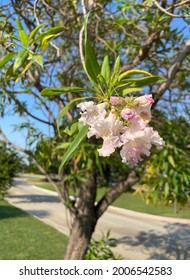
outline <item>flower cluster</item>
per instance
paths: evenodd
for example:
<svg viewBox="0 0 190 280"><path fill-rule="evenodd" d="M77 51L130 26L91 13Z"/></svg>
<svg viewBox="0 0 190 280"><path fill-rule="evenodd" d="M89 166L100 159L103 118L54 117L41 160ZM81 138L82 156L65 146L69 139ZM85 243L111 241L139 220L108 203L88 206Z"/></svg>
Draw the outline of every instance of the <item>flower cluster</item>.
<svg viewBox="0 0 190 280"><path fill-rule="evenodd" d="M98 149L99 155L105 157L109 156L114 152L116 148L121 148L120 153L123 163L128 162L133 165L135 165L142 160L141 156L143 155L150 156L150 149L153 144L160 148L165 143L156 130L155 132L152 127L148 126L151 119L151 106L154 101L151 95L145 95L140 97L128 97L124 98L115 96L111 96L109 102L104 102L96 105L93 101L83 102L77 105L82 112L79 122L89 126L89 130L87 136L89 138L93 136L104 139L102 147Z"/></svg>

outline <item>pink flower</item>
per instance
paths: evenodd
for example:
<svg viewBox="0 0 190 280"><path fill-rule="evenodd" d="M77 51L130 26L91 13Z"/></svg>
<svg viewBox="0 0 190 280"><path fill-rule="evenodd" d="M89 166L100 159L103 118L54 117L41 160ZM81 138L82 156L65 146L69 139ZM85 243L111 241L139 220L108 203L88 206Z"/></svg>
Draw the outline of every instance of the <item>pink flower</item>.
<svg viewBox="0 0 190 280"><path fill-rule="evenodd" d="M121 116L126 120L131 120L134 116L135 115L133 110L129 109L130 108L126 108L121 111Z"/></svg>
<svg viewBox="0 0 190 280"><path fill-rule="evenodd" d="M102 148L98 149L98 152L100 156L106 157L111 155L120 144L119 138L116 136L112 136L105 138L103 142Z"/></svg>
<svg viewBox="0 0 190 280"><path fill-rule="evenodd" d="M110 98L110 102L113 106L119 99L119 97L115 96L111 96Z"/></svg>
<svg viewBox="0 0 190 280"><path fill-rule="evenodd" d="M77 107L81 109L82 113L81 112L81 117L79 120L79 122L81 122L85 125L91 125L95 122L97 122L97 118L105 117L107 113L106 108L106 103L101 103L97 105L92 101L85 101L87 102L83 102L77 105Z"/></svg>
<svg viewBox="0 0 190 280"><path fill-rule="evenodd" d="M138 102L138 106L143 106L152 105L154 102L154 98L153 100L151 93L150 95L146 95L135 98L135 102Z"/></svg>
<svg viewBox="0 0 190 280"><path fill-rule="evenodd" d="M150 154L150 149L152 145L153 144L160 147L164 145L164 143L163 139L159 136L158 132L154 131L151 127L147 127L143 130L136 130L136 132L133 126L133 129L128 129L121 137L121 141L123 142L123 146L120 152L120 154L122 158L122 162L128 162L133 165L137 165L138 162L142 160L141 155L144 155L149 156Z"/></svg>
<svg viewBox="0 0 190 280"><path fill-rule="evenodd" d="M149 156L152 145L156 145L158 148L163 146L165 144L163 140L159 135L158 132L153 130L153 128L148 126L148 124L151 119L151 106L154 101L151 94L127 100L121 97L113 96L110 97L110 103L114 106L114 110L108 111L108 107L106 102L95 105L92 101L82 103L77 106L82 110L79 122L89 126L89 130L87 136L89 138L94 136L103 139L103 145L98 151L100 156L106 157L111 155L116 149L122 147L120 153L123 163L128 162L133 165L137 165L138 162L142 160L142 155ZM121 121L118 113L123 119L127 120L127 124Z"/></svg>
<svg viewBox="0 0 190 280"><path fill-rule="evenodd" d="M102 156L108 156L115 151L116 148L121 146L120 135L124 132L126 128L123 124L114 114L110 112L107 118L98 118L98 121L93 123L91 126L87 135L88 138L94 136L97 138L102 138L103 140L103 144L102 148L98 150L99 154Z"/></svg>

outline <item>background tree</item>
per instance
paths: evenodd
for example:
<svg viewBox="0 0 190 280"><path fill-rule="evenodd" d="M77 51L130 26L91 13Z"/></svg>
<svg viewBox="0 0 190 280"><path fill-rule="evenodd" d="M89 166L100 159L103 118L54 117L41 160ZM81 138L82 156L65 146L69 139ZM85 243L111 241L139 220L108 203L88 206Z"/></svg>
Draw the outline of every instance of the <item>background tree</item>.
<svg viewBox="0 0 190 280"><path fill-rule="evenodd" d="M0 196L4 196L13 183L13 181L14 177L19 173L17 172L21 172L24 166L22 163L21 157L18 154L18 153L13 150L9 147L7 147L5 143L1 141L0 142Z"/></svg>
<svg viewBox="0 0 190 280"><path fill-rule="evenodd" d="M55 187L59 194L61 199L68 207L74 218L65 259L80 259L84 257L97 222L108 206L126 190L139 181L143 167L138 166L134 169L129 165L122 164L118 154L115 154L108 159L99 157L96 151L99 144L91 140L84 142L74 153L64 168L62 175L62 188L58 187L48 174L44 163L38 159L33 148L38 141L39 126L42 134L45 126L47 142L51 145L52 138L56 140L58 147L56 151L60 162L62 154L77 134L77 128L74 121L78 113L74 99L86 97L86 92L76 90L70 86L82 88L87 81L86 75L82 65L84 64L83 57L82 40L84 15L89 9L93 10L89 19L88 32L88 37L95 50L99 63L107 53L109 57L112 68L119 53L121 58L122 72L136 68L148 71L155 75L162 75L167 79L161 84L151 84L145 87L143 94L153 94L155 101L153 110L165 111L166 118L174 120L183 112L185 118L189 119L188 107L189 103L188 83L190 42L184 30L188 25L187 9L189 3L174 0L167 4L166 1L153 1L160 5L152 5L152 1L87 1L73 1L65 0L63 6L63 1L19 1L12 0L9 4L1 5L1 48L2 60L0 61L1 71L1 117L11 114L17 114L24 120L21 129L25 131L26 137L25 147L19 147L12 143L15 148L26 153L36 164L39 169ZM41 97L40 92L47 87L56 88L68 87L66 91L49 98ZM107 186L105 193L95 206L97 189L100 184ZM58 133L56 120L59 112L64 109L60 121L60 134ZM80 203L73 205L69 199L72 192ZM11 143L2 130L1 135L6 142ZM20 20L15 29L15 14ZM71 105L66 106L72 101ZM185 145L182 149L186 149Z"/></svg>

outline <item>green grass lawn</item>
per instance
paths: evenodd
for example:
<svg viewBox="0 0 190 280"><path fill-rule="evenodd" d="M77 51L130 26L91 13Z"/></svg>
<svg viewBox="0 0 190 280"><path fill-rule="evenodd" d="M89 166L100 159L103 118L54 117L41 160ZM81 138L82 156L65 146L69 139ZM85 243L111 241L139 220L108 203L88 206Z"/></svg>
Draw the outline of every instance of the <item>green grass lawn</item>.
<svg viewBox="0 0 190 280"><path fill-rule="evenodd" d="M174 210L173 206L166 206L162 203L156 206L152 204L146 205L145 201L143 199L140 195L134 195L130 192L127 192L123 194L113 203L112 207L113 206L120 207L120 208L141 212L156 215L173 217L190 219L190 207L188 208L181 209L181 210L174 214ZM44 179L40 180L38 179L40 178L32 178L28 181L40 187L50 190L54 191L54 188L48 182L44 182ZM98 196L97 194L98 199L103 195L106 190L104 189L106 188L100 188L98 191Z"/></svg>
<svg viewBox="0 0 190 280"><path fill-rule="evenodd" d="M0 241L0 259L3 260L59 260L63 259L68 238L56 230L33 217L27 214L19 209L14 207L4 200L0 199Z"/></svg>

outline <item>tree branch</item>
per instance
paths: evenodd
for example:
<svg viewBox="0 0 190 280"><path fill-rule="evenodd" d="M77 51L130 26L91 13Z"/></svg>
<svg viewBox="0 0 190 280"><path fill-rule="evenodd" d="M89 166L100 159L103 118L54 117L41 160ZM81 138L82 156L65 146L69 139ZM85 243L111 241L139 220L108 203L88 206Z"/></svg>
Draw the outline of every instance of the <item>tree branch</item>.
<svg viewBox="0 0 190 280"><path fill-rule="evenodd" d="M50 125L54 127L55 125L54 123L46 121L37 117L29 112L21 102L16 98L14 94L13 94L9 91L4 89L7 95L13 100L14 100L14 101L27 115L40 122L44 123L48 125Z"/></svg>
<svg viewBox="0 0 190 280"><path fill-rule="evenodd" d="M96 207L96 212L97 218L100 218L110 205L123 193L134 185L139 181L139 178L135 176L134 171L132 171L129 175L127 180L121 182L120 181L116 187L112 187L101 199L98 203Z"/></svg>
<svg viewBox="0 0 190 280"><path fill-rule="evenodd" d="M190 15L186 15L182 16L178 15L168 12L169 11L165 9L161 6L160 5L156 0L153 0L153 2L157 7L158 9L167 15L168 15L174 18L186 18L190 17ZM184 2L186 2L185 0Z"/></svg>
<svg viewBox="0 0 190 280"><path fill-rule="evenodd" d="M176 73L178 72L181 65L183 61L190 52L190 39L189 39L181 50L178 54L172 66L169 68L167 76L167 80L163 83L161 85L158 90L154 93L153 94L155 102L152 107L153 108L154 108L156 104L167 89L168 89L172 82L175 77Z"/></svg>
<svg viewBox="0 0 190 280"><path fill-rule="evenodd" d="M32 158L33 161L41 173L46 177L50 184L54 187L60 198L61 202L65 202L60 191L58 186L57 185L51 178L49 174L47 174L43 167L38 163L33 153L30 151L26 149L20 147L16 145L11 142L10 141L6 136L0 128L0 135L7 145L8 145L20 152L24 153Z"/></svg>

